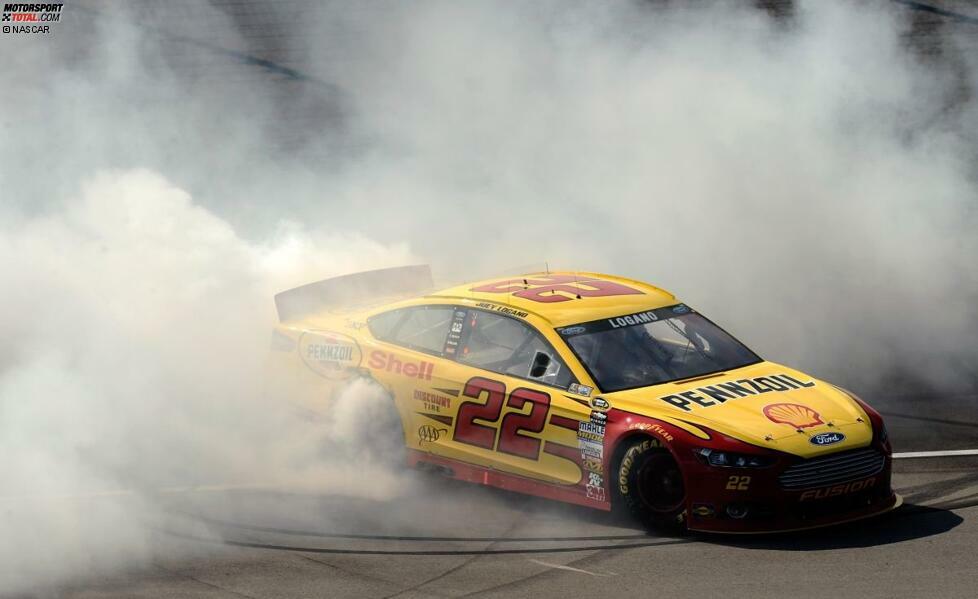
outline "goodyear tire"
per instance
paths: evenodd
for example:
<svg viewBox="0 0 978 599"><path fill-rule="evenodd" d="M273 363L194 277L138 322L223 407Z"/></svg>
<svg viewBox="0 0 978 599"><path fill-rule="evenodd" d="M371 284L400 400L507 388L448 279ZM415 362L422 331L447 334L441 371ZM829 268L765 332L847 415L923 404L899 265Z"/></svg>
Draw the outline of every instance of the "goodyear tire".
<svg viewBox="0 0 978 599"><path fill-rule="evenodd" d="M634 518L645 526L665 532L679 532L684 528L685 514L685 492L681 470L670 452L655 439L642 438L630 442L622 451L617 470L617 488L621 504Z"/></svg>

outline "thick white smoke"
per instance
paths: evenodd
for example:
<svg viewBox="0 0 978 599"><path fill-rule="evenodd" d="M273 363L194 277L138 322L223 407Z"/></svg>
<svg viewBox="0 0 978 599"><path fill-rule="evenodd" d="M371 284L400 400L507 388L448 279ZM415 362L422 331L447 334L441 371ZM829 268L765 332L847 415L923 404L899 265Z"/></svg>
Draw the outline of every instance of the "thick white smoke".
<svg viewBox="0 0 978 599"><path fill-rule="evenodd" d="M732 3L531 3L318 4L292 20L278 47L258 46L219 3L158 10L149 5L103 3L70 4L55 36L0 38L10 56L0 94L0 339L0 495L6 498L0 513L0 593L152 555L154 543L142 523L158 516L153 488L218 483L342 483L348 477L318 460L317 430L269 413L259 394L275 291L335 274L428 260L445 278L468 278L529 262L630 275L669 288L765 355L862 390L879 386L893 371L949 388L974 381L978 304L975 65L948 35L943 51L961 61L925 61L906 44L907 14L889 3L802 2L788 20ZM119 489L144 491L123 506L32 499ZM295 72L248 63L227 50L274 60ZM392 493L398 485L382 480L366 493ZM341 439L351 427L334 422Z"/></svg>
<svg viewBox="0 0 978 599"><path fill-rule="evenodd" d="M410 260L404 248L383 246L355 235L325 237L295 226L285 228L265 245L243 241L226 222L193 203L189 194L148 170L95 174L55 212L0 232L0 268L5 282L0 335L6 340L0 370L0 455L4 455L0 518L4 532L0 550L0 592L124 562L149 553L149 524L160 524L160 490L201 485L273 485L394 496L398 489L386 471L356 472L349 455L335 446L358 447L351 438L355 412L377 404L365 389L327 422L308 422L284 404L271 404L265 397L266 354L274 316L270 297L275 292L316 277Z"/></svg>

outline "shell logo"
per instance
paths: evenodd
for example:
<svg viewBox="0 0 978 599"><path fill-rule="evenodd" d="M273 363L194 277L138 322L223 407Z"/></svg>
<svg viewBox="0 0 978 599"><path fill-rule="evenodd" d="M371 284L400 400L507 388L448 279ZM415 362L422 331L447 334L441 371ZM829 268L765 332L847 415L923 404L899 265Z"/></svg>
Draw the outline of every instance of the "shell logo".
<svg viewBox="0 0 978 599"><path fill-rule="evenodd" d="M776 423L788 424L800 429L819 425L823 423L818 413L812 409L803 405L791 403L778 403L768 405L763 408L763 413L768 419Z"/></svg>

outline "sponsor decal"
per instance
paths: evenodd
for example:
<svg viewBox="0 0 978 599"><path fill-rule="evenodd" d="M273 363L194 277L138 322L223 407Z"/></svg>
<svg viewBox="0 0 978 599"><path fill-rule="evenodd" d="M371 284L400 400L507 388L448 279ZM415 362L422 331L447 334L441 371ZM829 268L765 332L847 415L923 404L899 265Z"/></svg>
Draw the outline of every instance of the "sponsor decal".
<svg viewBox="0 0 978 599"><path fill-rule="evenodd" d="M589 457L582 457L584 469L588 472L604 475L603 461L601 459Z"/></svg>
<svg viewBox="0 0 978 599"><path fill-rule="evenodd" d="M639 423L635 423L629 426L629 430L635 430L650 431L656 433L668 442L672 442L674 438L671 433L670 433L660 425L653 423L647 423L641 422Z"/></svg>
<svg viewBox="0 0 978 599"><path fill-rule="evenodd" d="M590 422L593 424L599 425L603 427L606 425L608 417L607 413L596 411L592 411L590 415Z"/></svg>
<svg viewBox="0 0 978 599"><path fill-rule="evenodd" d="M443 433L447 432L448 429L443 429L437 428L431 425L422 425L418 430L419 443L432 442L437 441Z"/></svg>
<svg viewBox="0 0 978 599"><path fill-rule="evenodd" d="M578 439L583 440L599 442L603 442L605 434L605 426L601 424L597 424L589 421L583 421L579 423L578 434Z"/></svg>
<svg viewBox="0 0 978 599"><path fill-rule="evenodd" d="M824 424L819 415L816 411L804 405L793 403L778 403L765 406L762 411L767 418L776 423L787 424L799 429L811 427Z"/></svg>
<svg viewBox="0 0 978 599"><path fill-rule="evenodd" d="M583 439L579 439L578 443L581 451L582 459L592 458L600 460L603 460L603 443L600 443Z"/></svg>
<svg viewBox="0 0 978 599"><path fill-rule="evenodd" d="M586 326L572 326L563 328L558 332L565 336L571 336L580 334L586 332Z"/></svg>
<svg viewBox="0 0 978 599"><path fill-rule="evenodd" d="M508 306L499 305L487 302L479 302L476 307L504 314L521 318L525 318L529 315L527 312L515 309Z"/></svg>
<svg viewBox="0 0 978 599"><path fill-rule="evenodd" d="M599 501L606 501L606 493L603 486L590 485L590 484L586 486L586 490L587 498L592 499Z"/></svg>
<svg viewBox="0 0 978 599"><path fill-rule="evenodd" d="M568 388L568 391L571 393L588 397L593 392L593 387L584 385L581 385L577 383L571 383Z"/></svg>
<svg viewBox="0 0 978 599"><path fill-rule="evenodd" d="M602 475L594 472L588 472L588 485L593 486L604 487L604 480Z"/></svg>
<svg viewBox="0 0 978 599"><path fill-rule="evenodd" d="M683 314L688 313L692 310L689 307L683 304L679 304L671 308L672 312L678 314Z"/></svg>
<svg viewBox="0 0 978 599"><path fill-rule="evenodd" d="M844 441L846 437L842 432L825 432L814 435L809 440L809 442L814 445L823 446L835 444Z"/></svg>
<svg viewBox="0 0 978 599"><path fill-rule="evenodd" d="M620 492L624 495L629 494L629 483L628 479L636 457L652 448L656 448L662 446L658 440L649 438L651 439L645 439L640 443L626 452L619 467L618 483Z"/></svg>
<svg viewBox="0 0 978 599"><path fill-rule="evenodd" d="M381 370L402 375L408 377L426 380L431 380L434 366L434 364L423 360L416 362L409 360L402 360L390 353L380 350L375 350L371 352L368 365L372 369Z"/></svg>
<svg viewBox="0 0 978 599"><path fill-rule="evenodd" d="M694 409L711 407L735 399L772 392L783 392L801 388L815 387L815 381L801 381L786 374L777 374L719 383L676 394L660 396L660 400L687 412Z"/></svg>
<svg viewBox="0 0 978 599"><path fill-rule="evenodd" d="M611 326L611 328L619 328L654 322L659 319L654 311L646 311L628 315L612 318L607 321Z"/></svg>
<svg viewBox="0 0 978 599"><path fill-rule="evenodd" d="M464 321L468 312L457 308L454 312L453 319L448 335L445 342L444 353L448 355L456 354L461 337L461 334L464 327Z"/></svg>
<svg viewBox="0 0 978 599"><path fill-rule="evenodd" d="M350 376L355 368L359 366L362 358L359 346L353 338L342 334L329 331L309 331L302 334L299 341L299 352L302 360L310 369L327 378L336 379Z"/></svg>
<svg viewBox="0 0 978 599"><path fill-rule="evenodd" d="M422 390L415 389L413 393L414 399L422 402L426 410L433 412L440 412L442 408L449 409L451 408L451 399L447 397L442 396Z"/></svg>
<svg viewBox="0 0 978 599"><path fill-rule="evenodd" d="M555 274L528 278L508 279L473 287L469 291L487 293L512 293L513 296L541 303L551 303L569 301L586 297L602 297L628 295L642 295L644 292L619 283L590 276L580 276L572 274Z"/></svg>
<svg viewBox="0 0 978 599"><path fill-rule="evenodd" d="M603 411L611 410L611 406L609 402L603 398L599 397L594 397L596 398L592 398L590 403L592 408L596 410Z"/></svg>
<svg viewBox="0 0 978 599"><path fill-rule="evenodd" d="M877 480L875 476L868 479L833 486L820 489L814 489L805 491L799 496L799 501L804 501L817 500L849 494L869 489L875 486Z"/></svg>

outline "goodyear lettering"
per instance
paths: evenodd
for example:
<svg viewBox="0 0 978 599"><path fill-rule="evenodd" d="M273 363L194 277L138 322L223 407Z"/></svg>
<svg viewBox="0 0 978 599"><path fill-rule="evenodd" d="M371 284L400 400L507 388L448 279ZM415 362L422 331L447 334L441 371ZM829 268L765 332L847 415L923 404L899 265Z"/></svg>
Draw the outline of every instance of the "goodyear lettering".
<svg viewBox="0 0 978 599"><path fill-rule="evenodd" d="M644 439L644 440L633 448L626 452L619 467L619 473L618 482L621 493L625 495L629 494L628 478L631 470L634 465L635 457L655 447L661 447L661 444L657 439Z"/></svg>
<svg viewBox="0 0 978 599"><path fill-rule="evenodd" d="M779 374L743 379L732 382L719 383L676 394L660 396L659 399L684 411L715 406L738 398L772 392L782 392L805 387L815 387L815 381L800 381L785 374Z"/></svg>
<svg viewBox="0 0 978 599"><path fill-rule="evenodd" d="M799 501L805 501L816 500L839 496L853 493L871 488L876 484L876 476L865 480L842 484L820 489L807 490L800 495Z"/></svg>
<svg viewBox="0 0 978 599"><path fill-rule="evenodd" d="M423 360L419 362L407 361L403 361L393 355L383 351L375 350L370 353L369 368L377 370L383 370L409 377L427 380L431 380L434 366L434 364Z"/></svg>
<svg viewBox="0 0 978 599"><path fill-rule="evenodd" d="M633 424L628 428L635 430L651 431L657 434L667 441L672 443L673 437L668 431L658 424L652 423L643 423L637 423Z"/></svg>

